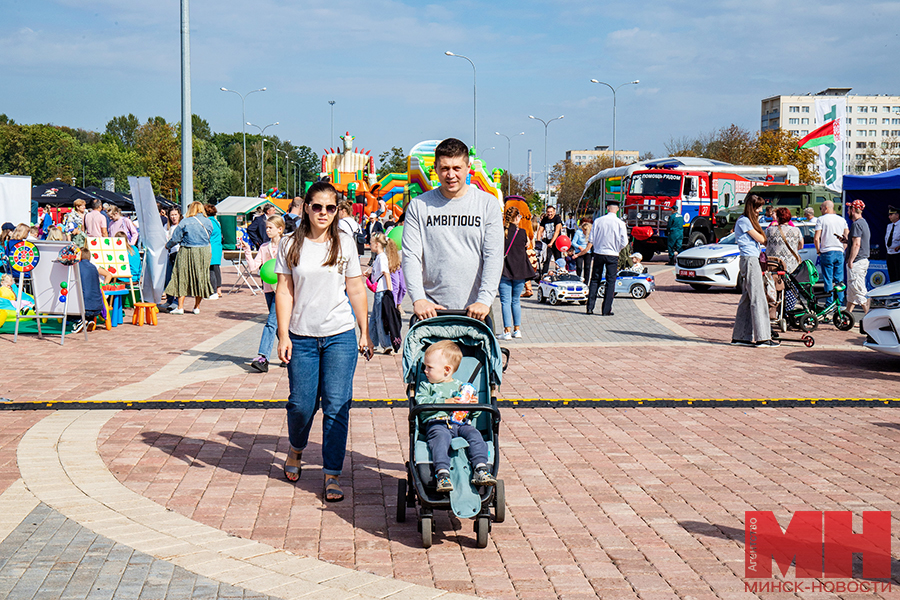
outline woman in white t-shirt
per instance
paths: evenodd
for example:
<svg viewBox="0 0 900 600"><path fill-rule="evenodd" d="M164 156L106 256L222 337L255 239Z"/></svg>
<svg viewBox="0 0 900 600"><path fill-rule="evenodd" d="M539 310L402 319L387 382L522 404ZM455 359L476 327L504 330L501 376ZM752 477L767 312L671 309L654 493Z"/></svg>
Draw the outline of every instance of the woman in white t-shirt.
<svg viewBox="0 0 900 600"><path fill-rule="evenodd" d="M325 475L324 499L332 503L345 497L338 481L345 458L353 378L359 350L370 358L373 351L366 320L367 310L366 294L355 244L347 235L340 232L336 218L337 192L329 182L317 182L310 187L305 198L301 218L296 231L281 240L275 270L278 275L275 300L278 328L278 353L281 360L288 363L290 393L287 406L287 416L290 445L284 467L285 477L296 482L300 476L302 452L307 444L313 419L320 401L323 413L323 471ZM361 334L358 343L354 326L354 316Z"/></svg>

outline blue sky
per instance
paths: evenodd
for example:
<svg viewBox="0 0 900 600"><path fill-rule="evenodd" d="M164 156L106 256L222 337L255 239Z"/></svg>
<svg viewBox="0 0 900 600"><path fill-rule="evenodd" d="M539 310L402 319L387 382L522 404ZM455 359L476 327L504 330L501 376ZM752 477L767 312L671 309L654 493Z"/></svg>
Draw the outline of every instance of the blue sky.
<svg viewBox="0 0 900 600"><path fill-rule="evenodd" d="M497 130L512 137L512 171L525 172L527 148L533 149L535 179L540 185L544 158L544 128L528 114L546 119L566 115L549 128L549 162L562 159L566 150L612 144L612 95L608 88L588 82L592 77L616 86L639 78L641 84L618 91L617 147L663 155L666 141L735 123L755 131L759 125L760 100L771 95L816 92L828 87L852 87L855 94L900 94L900 33L900 2L711 1L615 2L584 0L416 3L397 0L290 1L286 0L192 0L191 9L193 111L208 120L215 131L241 130L240 99L219 90L220 86L242 91L268 87L247 99L247 120L260 125L281 121L267 132L310 146L319 154L330 142L330 100L334 99L335 135L349 129L358 144L377 153L398 145L408 151L418 141L454 136L472 142L472 67L464 60L444 56L446 49L470 57L478 67L478 147L490 166L506 167L507 141L493 134ZM176 0L0 0L0 111L21 123L51 123L102 131L110 118L133 111L142 121L155 114L178 121L180 113L180 3Z"/></svg>

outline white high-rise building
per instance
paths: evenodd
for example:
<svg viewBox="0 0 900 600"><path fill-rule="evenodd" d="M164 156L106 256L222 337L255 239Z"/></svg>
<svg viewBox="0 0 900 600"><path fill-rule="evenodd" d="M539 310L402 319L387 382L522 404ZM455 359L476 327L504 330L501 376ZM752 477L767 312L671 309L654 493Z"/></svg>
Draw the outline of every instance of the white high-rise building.
<svg viewBox="0 0 900 600"><path fill-rule="evenodd" d="M870 173L879 172L900 166L900 95L869 95L865 96L849 94L852 88L829 88L816 94L775 96L761 100L761 131L783 128L801 138L823 124L815 122L815 96L846 96L846 114L842 129L844 134L845 163L849 173Z"/></svg>

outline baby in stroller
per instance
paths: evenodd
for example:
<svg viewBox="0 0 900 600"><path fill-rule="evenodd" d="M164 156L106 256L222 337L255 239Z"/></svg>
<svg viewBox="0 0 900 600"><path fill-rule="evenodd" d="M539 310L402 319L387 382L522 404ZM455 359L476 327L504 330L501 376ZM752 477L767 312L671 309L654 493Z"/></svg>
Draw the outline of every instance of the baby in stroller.
<svg viewBox="0 0 900 600"><path fill-rule="evenodd" d="M452 412L440 411L425 415L424 423L427 443L432 455L437 484L436 491L440 493L448 493L454 490L450 475L450 462L449 453L453 437L462 437L468 442L467 455L474 468L472 483L477 486L491 486L496 484L496 480L491 473L488 461L488 447L478 429L471 424L468 411L461 410ZM469 384L464 384L453 377L462 359L462 352L457 344L448 340L441 340L428 347L423 356L423 368L427 381L420 382L416 395L416 402L420 404L477 403L474 387Z"/></svg>

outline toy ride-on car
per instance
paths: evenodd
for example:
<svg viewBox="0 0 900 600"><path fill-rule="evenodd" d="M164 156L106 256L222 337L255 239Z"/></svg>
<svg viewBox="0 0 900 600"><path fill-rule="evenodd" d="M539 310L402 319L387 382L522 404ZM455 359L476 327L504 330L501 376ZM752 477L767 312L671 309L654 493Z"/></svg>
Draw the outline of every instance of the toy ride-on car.
<svg viewBox="0 0 900 600"><path fill-rule="evenodd" d="M587 300L588 287L580 277L573 273L565 272L545 275L541 280L536 291L537 301L542 304L546 299L552 306L561 302L572 302L576 301L582 304L586 304Z"/></svg>
<svg viewBox="0 0 900 600"><path fill-rule="evenodd" d="M653 276L648 274L638 274L631 271L623 270L618 273L616 281L615 290L615 294L628 294L635 299L641 299L645 298L655 290L655 280ZM602 283L598 291L598 295L603 296L605 291L605 283Z"/></svg>

